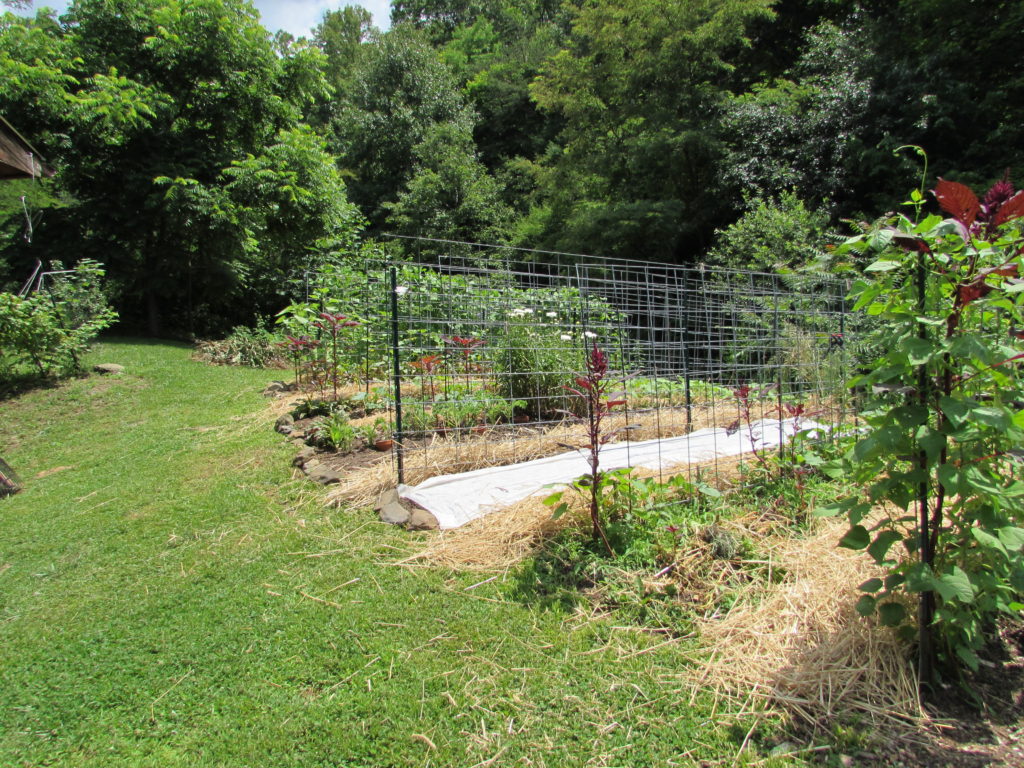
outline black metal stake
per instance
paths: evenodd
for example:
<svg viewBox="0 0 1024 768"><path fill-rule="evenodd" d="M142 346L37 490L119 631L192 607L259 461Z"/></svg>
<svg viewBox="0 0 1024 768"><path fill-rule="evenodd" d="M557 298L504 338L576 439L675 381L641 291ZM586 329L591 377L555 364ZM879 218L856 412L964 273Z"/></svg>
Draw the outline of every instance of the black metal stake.
<svg viewBox="0 0 1024 768"><path fill-rule="evenodd" d="M935 653L932 628L935 608L935 592L928 590L921 593L919 605L919 686L923 688L933 683ZM917 461L921 475L917 502L918 506L921 562L930 568L934 561L929 530L928 502L930 489L929 485L927 453L922 449L918 451ZM926 302L926 272L923 254L919 254L917 268L918 309L921 316L925 316ZM926 364L921 364L918 369L917 403L927 408L929 393L929 378ZM919 338L927 339L927 325L919 323Z"/></svg>
<svg viewBox="0 0 1024 768"><path fill-rule="evenodd" d="M398 304L398 297L397 270L393 265L390 269L391 321L395 416L395 452L397 468L398 484L404 483L404 449L403 444L404 438L402 420L400 346Z"/></svg>

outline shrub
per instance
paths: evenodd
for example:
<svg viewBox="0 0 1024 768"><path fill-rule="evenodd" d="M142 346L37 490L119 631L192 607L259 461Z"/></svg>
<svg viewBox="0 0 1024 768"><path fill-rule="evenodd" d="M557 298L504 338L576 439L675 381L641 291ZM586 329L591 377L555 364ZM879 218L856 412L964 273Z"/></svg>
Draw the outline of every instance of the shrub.
<svg viewBox="0 0 1024 768"><path fill-rule="evenodd" d="M347 415L342 411L338 411L329 416L318 418L309 431L309 438L313 444L319 447L344 453L350 451L354 447L357 436L356 430L348 421Z"/></svg>
<svg viewBox="0 0 1024 768"><path fill-rule="evenodd" d="M83 260L67 274L56 276L47 289L23 297L8 293L0 293L0 380L10 380L22 373L25 366L29 367L40 377L65 377L82 371L81 356L98 333L112 323L118 315L107 305L100 283L105 272L99 264L90 260ZM56 261L52 265L53 271L62 271L62 265Z"/></svg>
<svg viewBox="0 0 1024 768"><path fill-rule="evenodd" d="M827 240L825 230L829 218L826 212L809 210L793 191L783 191L777 200L757 199L749 202L749 210L737 221L725 229L717 231L714 245L708 255L708 263L736 269L748 269L766 272L789 269L797 269L822 258Z"/></svg>

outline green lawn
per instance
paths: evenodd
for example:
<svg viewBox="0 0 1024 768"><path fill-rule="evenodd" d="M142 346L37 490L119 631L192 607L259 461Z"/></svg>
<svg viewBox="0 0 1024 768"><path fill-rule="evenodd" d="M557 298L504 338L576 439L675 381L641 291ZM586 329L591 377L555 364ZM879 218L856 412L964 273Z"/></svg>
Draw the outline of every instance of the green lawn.
<svg viewBox="0 0 1024 768"><path fill-rule="evenodd" d="M730 766L746 733L718 727L708 701L691 702L682 680L687 647L627 627L520 598L511 576L469 590L482 576L394 566L412 535L378 523L370 510L325 509L310 484L291 479L289 448L272 430L260 391L274 372L207 366L191 361L186 346L113 339L97 346L88 363L117 362L128 367L124 376L84 378L0 402L0 452L22 477L27 490L0 503L0 766L612 766L691 765L706 759Z"/></svg>

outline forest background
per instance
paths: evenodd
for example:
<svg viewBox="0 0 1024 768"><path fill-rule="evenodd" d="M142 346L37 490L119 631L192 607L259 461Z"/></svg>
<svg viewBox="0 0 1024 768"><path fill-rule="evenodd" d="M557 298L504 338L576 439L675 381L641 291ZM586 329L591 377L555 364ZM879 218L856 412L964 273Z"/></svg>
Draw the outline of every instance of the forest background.
<svg viewBox="0 0 1024 768"><path fill-rule="evenodd" d="M7 0L0 21L0 112L38 148L56 175L0 186L0 289L17 289L37 261L94 259L105 264L123 329L177 337L210 336L269 317L284 305L302 273L330 259L358 260L387 249L401 257L403 242L381 237L388 233L667 262L775 270L798 268L823 257L830 232L850 230L844 219L873 218L894 206L921 177L921 157L896 148L914 144L928 151L928 186L940 175L979 188L1024 168L1024 72L1019 65L1019 30L1024 28L1024 2L937 0L394 0L389 31L378 31L360 6L327 12L308 40L265 29L247 0L75 0L60 17Z"/></svg>

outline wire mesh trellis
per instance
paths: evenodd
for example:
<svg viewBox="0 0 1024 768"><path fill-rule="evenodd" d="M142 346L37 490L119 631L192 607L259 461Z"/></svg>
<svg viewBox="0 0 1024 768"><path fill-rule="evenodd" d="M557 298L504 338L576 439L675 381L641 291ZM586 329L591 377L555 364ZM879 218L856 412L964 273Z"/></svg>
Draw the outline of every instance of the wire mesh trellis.
<svg viewBox="0 0 1024 768"><path fill-rule="evenodd" d="M370 394L374 391L391 406L399 481L411 472L416 478L522 461L566 450L580 443L582 403L566 389L584 369L587 350L596 344L609 355L627 402L612 427L622 429L619 440L636 441L683 435L702 428L740 429L740 419L783 418L797 409L820 423L837 424L847 406L843 384L847 374L845 284L830 278L689 267L416 238L414 258L368 263L362 281L347 281L347 302L364 322L347 340L347 349Z"/></svg>

